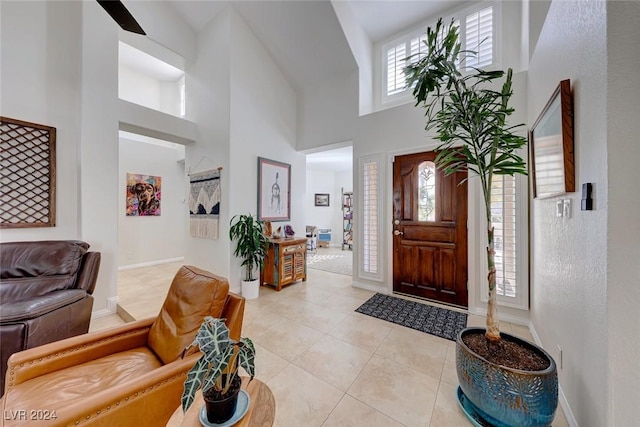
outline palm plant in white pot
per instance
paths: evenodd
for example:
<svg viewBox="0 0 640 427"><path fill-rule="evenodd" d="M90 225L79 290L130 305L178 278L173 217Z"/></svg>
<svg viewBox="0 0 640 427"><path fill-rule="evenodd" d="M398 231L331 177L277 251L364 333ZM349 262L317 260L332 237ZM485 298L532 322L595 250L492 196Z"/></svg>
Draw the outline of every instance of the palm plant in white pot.
<svg viewBox="0 0 640 427"><path fill-rule="evenodd" d="M557 405L557 376L555 363L549 354L539 347L506 334L500 334L497 310L494 229L491 207L495 178L506 175L527 174L527 165L518 152L526 145L526 138L514 132L523 125L510 125L506 120L515 110L508 105L512 95L512 71L485 71L477 68L459 69L466 59L475 56L475 52L462 50L458 37L458 27L453 20L446 29L440 18L434 29L428 27L425 42L426 53L413 57L405 70L408 86L412 86L416 105L425 107L426 131L435 130L435 139L440 142L435 164L447 174L468 171L469 175L479 177L484 201L484 209L487 227L488 302L486 328L467 328L457 336L456 361L460 388L458 396L465 412L475 412L492 424L501 425L546 426L552 421ZM536 361L537 365L515 362L519 354ZM502 88L495 90L496 83L504 79Z"/></svg>
<svg viewBox="0 0 640 427"><path fill-rule="evenodd" d="M264 259L267 253L269 241L263 232L263 222L255 218L250 215L236 215L230 220L229 238L237 243L233 255L242 259L241 267L244 267L244 274L242 282L242 296L248 299L254 299L258 297L260 284L256 276L264 268Z"/></svg>

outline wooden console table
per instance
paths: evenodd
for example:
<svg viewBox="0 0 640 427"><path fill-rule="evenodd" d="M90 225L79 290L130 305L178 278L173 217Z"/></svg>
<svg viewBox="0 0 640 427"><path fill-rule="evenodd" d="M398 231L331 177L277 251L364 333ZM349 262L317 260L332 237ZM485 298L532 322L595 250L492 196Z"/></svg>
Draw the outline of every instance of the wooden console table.
<svg viewBox="0 0 640 427"><path fill-rule="evenodd" d="M269 239L270 243L267 255L265 259L264 268L261 274L260 283L274 285L277 291L281 290L282 286L290 284L299 280L306 281L306 238L294 238Z"/></svg>
<svg viewBox="0 0 640 427"><path fill-rule="evenodd" d="M248 377L242 377L242 388L249 394L250 400L248 411L244 417L234 424L234 427L269 427L273 425L275 418L275 400L273 394L267 385L259 380L255 379L250 382ZM201 391L198 391L193 403L186 413L183 413L181 406L176 409L166 425L166 427L202 427L199 418L199 412L204 404Z"/></svg>

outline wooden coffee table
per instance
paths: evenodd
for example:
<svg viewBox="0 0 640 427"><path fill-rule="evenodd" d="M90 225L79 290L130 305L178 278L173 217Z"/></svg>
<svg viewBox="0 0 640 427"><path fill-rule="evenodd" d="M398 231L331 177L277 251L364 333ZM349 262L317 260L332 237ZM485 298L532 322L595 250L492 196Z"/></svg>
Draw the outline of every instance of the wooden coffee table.
<svg viewBox="0 0 640 427"><path fill-rule="evenodd" d="M267 385L254 378L250 383L248 377L242 377L242 387L248 394L250 398L250 404L246 415L233 426L238 427L272 427L275 417L275 400L273 394ZM201 426L199 419L199 411L204 403L201 391L198 391L193 403L186 413L183 413L182 407L178 407L171 417L166 425L167 427L192 426L194 427Z"/></svg>

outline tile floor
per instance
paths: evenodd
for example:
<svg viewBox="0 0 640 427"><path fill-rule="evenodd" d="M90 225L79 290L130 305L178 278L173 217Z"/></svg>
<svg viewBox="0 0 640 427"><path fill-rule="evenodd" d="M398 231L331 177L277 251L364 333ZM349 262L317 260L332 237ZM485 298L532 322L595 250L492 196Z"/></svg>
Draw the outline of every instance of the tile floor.
<svg viewBox="0 0 640 427"><path fill-rule="evenodd" d="M247 301L242 335L253 339L257 350L256 363L257 377L269 385L276 398L276 427L349 426L393 426L450 427L471 425L458 407L456 397L455 346L453 342L353 312L374 293L351 287L351 277L309 269L307 281L291 285L278 292L267 286L261 288L259 299ZM172 279L180 264L173 263L119 272L119 297L124 317L130 320L156 316ZM113 315L92 321L91 329L96 330L123 323L122 317ZM527 327L503 323L502 330L532 340ZM553 427L568 426L562 412L559 410ZM469 325L484 325L484 317L469 316Z"/></svg>

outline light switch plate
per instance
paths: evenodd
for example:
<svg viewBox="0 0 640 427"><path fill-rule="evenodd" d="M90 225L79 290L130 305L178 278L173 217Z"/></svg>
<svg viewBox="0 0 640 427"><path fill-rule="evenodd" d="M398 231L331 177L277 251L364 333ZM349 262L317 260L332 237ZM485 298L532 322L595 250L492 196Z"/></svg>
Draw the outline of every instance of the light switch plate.
<svg viewBox="0 0 640 427"><path fill-rule="evenodd" d="M563 217L564 209L564 204L562 199L556 201L556 217Z"/></svg>
<svg viewBox="0 0 640 427"><path fill-rule="evenodd" d="M563 211L562 216L566 218L571 218L571 199L563 199Z"/></svg>

